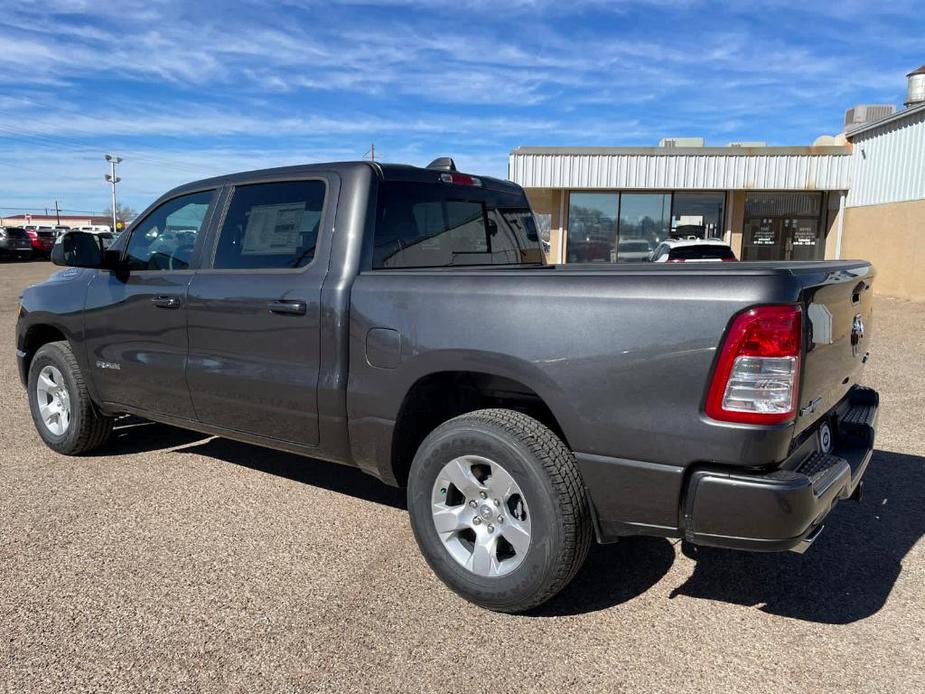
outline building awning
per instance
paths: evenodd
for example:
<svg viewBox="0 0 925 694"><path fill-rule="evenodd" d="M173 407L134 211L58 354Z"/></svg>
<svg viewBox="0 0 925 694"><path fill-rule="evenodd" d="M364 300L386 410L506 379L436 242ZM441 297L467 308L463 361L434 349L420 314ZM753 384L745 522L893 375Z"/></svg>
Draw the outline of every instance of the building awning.
<svg viewBox="0 0 925 694"><path fill-rule="evenodd" d="M849 188L850 147L832 146L828 147L611 148L522 147L511 151L509 162L509 179L526 188L693 190L845 190Z"/></svg>

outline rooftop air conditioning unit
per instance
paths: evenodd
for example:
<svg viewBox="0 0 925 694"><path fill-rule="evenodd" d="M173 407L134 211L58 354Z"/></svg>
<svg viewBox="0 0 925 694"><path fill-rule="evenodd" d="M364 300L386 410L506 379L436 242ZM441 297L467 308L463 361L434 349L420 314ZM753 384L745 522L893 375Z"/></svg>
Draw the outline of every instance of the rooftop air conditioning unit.
<svg viewBox="0 0 925 694"><path fill-rule="evenodd" d="M881 119L893 114L896 112L896 106L888 104L863 104L847 109L845 116L845 127L850 128Z"/></svg>
<svg viewBox="0 0 925 694"><path fill-rule="evenodd" d="M677 137L675 138L662 138L660 141L658 146L663 148L688 147L704 147L704 137Z"/></svg>

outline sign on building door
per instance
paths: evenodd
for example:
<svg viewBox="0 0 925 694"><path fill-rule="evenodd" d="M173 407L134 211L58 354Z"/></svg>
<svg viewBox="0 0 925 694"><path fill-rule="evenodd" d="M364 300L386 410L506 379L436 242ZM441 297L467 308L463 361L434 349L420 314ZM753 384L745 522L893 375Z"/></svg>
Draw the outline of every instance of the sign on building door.
<svg viewBox="0 0 925 694"><path fill-rule="evenodd" d="M793 232L793 246L815 246L817 239L815 224L802 224Z"/></svg>
<svg viewBox="0 0 925 694"><path fill-rule="evenodd" d="M777 244L776 232L773 224L773 220L769 219L762 219L759 227L752 232L752 245L757 246L773 246Z"/></svg>

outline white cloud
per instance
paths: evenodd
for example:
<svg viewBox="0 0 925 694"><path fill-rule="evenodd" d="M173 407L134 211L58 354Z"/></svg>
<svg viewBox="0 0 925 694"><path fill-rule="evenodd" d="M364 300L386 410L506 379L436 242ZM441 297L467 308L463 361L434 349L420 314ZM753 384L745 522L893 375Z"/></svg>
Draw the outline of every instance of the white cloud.
<svg viewBox="0 0 925 694"><path fill-rule="evenodd" d="M912 19L917 2L881 3L862 20L859 0L836 4L772 0L758 16L749 5L729 1L722 7L695 0L507 0L358 0L354 2L247 0L226 8L177 0L121 0L116 4L87 0L0 0L0 193L5 201L46 198L54 191L100 200L99 155L111 147L126 155L125 193L142 197L184 180L229 170L361 155L371 141L391 160L423 163L436 154L453 154L475 171L504 176L508 149L518 144L654 144L663 135L696 134L725 139L785 139L795 145L837 128L842 109L864 94L866 100L889 100L902 94L902 70L919 65L921 22ZM35 173L27 175L19 166L24 160Z"/></svg>

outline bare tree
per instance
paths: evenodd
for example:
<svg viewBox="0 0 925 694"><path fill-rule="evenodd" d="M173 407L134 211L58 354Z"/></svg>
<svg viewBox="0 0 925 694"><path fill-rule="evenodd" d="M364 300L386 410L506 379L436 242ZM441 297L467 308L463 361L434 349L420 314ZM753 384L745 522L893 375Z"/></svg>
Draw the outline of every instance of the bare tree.
<svg viewBox="0 0 925 694"><path fill-rule="evenodd" d="M130 206L116 202L116 218L126 223L131 222L138 214L136 210ZM112 217L112 209L110 205L102 212L106 216Z"/></svg>

